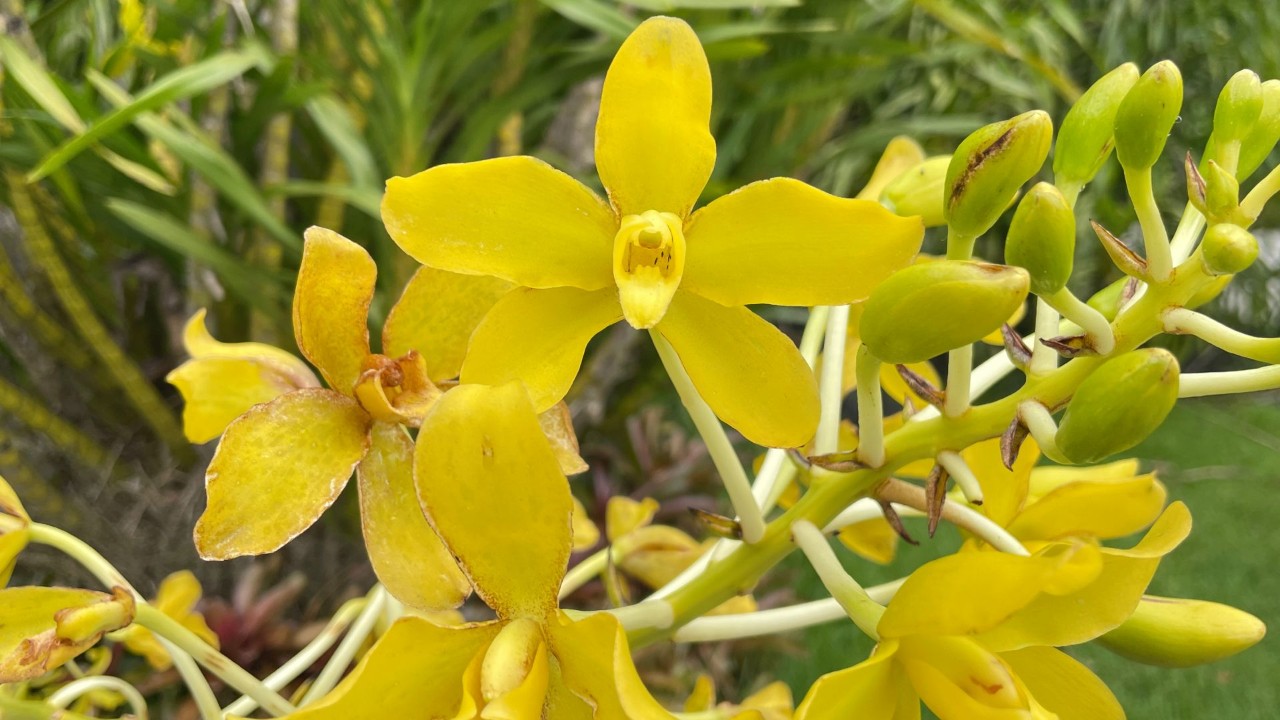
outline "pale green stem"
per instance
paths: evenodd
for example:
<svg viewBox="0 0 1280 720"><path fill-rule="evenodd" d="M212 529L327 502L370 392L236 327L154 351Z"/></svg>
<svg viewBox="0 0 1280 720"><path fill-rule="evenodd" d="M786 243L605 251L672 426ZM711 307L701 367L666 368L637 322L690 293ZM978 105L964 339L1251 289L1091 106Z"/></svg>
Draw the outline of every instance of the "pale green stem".
<svg viewBox="0 0 1280 720"><path fill-rule="evenodd" d="M1079 183L1074 183L1060 182L1055 179L1055 183L1070 207L1074 208L1079 194L1084 187Z"/></svg>
<svg viewBox="0 0 1280 720"><path fill-rule="evenodd" d="M1268 174L1253 187L1240 204L1240 208L1246 216L1255 218L1259 216L1267 203L1280 191L1280 165L1271 170Z"/></svg>
<svg viewBox="0 0 1280 720"><path fill-rule="evenodd" d="M1041 301L1047 301L1064 317L1080 326L1090 338L1094 349L1100 355L1108 355L1115 349L1115 338L1110 322L1097 310L1079 299L1068 288L1064 287Z"/></svg>
<svg viewBox="0 0 1280 720"><path fill-rule="evenodd" d="M1184 308L1170 308L1162 314L1163 327L1166 332L1174 334L1190 334L1232 354L1270 364L1280 363L1280 338L1261 338L1242 333L1200 313Z"/></svg>
<svg viewBox="0 0 1280 720"><path fill-rule="evenodd" d="M1006 529L978 511L961 503L945 502L942 508L942 519L970 532L1001 552L1022 556L1030 556L1028 550ZM877 492L878 498L924 512L928 511L925 490L917 485L893 479L880 487Z"/></svg>
<svg viewBox="0 0 1280 720"><path fill-rule="evenodd" d="M746 472L719 419L703 399L690 379L674 349L659 333L651 332L651 336L660 358L694 424L702 438L725 486L742 531L742 540L749 544L758 542L763 535L765 524L760 507L756 504Z"/></svg>
<svg viewBox="0 0 1280 720"><path fill-rule="evenodd" d="M784 466L779 470L777 480L773 485L769 494L762 506L762 510L767 512L773 509L777 504L782 495L796 478L798 473L798 469L795 463L789 461L784 457Z"/></svg>
<svg viewBox="0 0 1280 720"><path fill-rule="evenodd" d="M880 380L880 370L882 362L877 358L864 345L859 347L856 365L859 442L856 455L860 461L870 467L878 467L883 464L885 458L884 443L884 424L883 401Z"/></svg>
<svg viewBox="0 0 1280 720"><path fill-rule="evenodd" d="M149 711L145 699L135 687L122 679L112 676L90 676L74 680L59 688L47 698L47 703L57 709L64 709L80 697L96 690L108 690L124 696L137 720L149 720Z"/></svg>
<svg viewBox="0 0 1280 720"><path fill-rule="evenodd" d="M558 595L559 599L563 599L599 575L604 571L608 564L609 553L612 548L608 546L585 558L567 572L562 582Z"/></svg>
<svg viewBox="0 0 1280 720"><path fill-rule="evenodd" d="M192 697L202 720L220 720L223 716L216 696L196 661L167 639L157 635L157 638L168 654Z"/></svg>
<svg viewBox="0 0 1280 720"><path fill-rule="evenodd" d="M838 451L838 438L843 392L843 381L849 310L849 305L833 306L829 312L819 388L821 407L819 424L814 441L814 453L820 455L832 453Z"/></svg>
<svg viewBox="0 0 1280 720"><path fill-rule="evenodd" d="M1179 265L1190 257L1196 246L1197 241L1206 224L1206 219L1195 207L1188 203L1185 208L1181 218L1170 243L1172 258L1175 265Z"/></svg>
<svg viewBox="0 0 1280 720"><path fill-rule="evenodd" d="M1032 347L1032 356L1028 370L1031 375L1044 375L1058 369L1058 355L1056 351L1040 342L1041 339L1047 339L1057 336L1059 329L1060 314L1043 298L1037 298L1035 322L1035 341Z"/></svg>
<svg viewBox="0 0 1280 720"><path fill-rule="evenodd" d="M1142 231L1146 258L1151 278L1157 282L1164 282L1170 277L1173 265L1169 238L1154 195L1151 178L1151 168L1129 170L1125 167L1124 174L1131 201L1137 215Z"/></svg>
<svg viewBox="0 0 1280 720"><path fill-rule="evenodd" d="M825 334L830 311L830 306L818 306L811 309L799 346L800 351L807 364L812 368L816 366L817 359Z"/></svg>
<svg viewBox="0 0 1280 720"><path fill-rule="evenodd" d="M380 616L387 596L385 589L380 585L375 585L367 595L367 603L354 621L349 631L340 643L332 656L300 701L299 706L304 707L321 698L336 686L341 679L360 648L373 631Z"/></svg>
<svg viewBox="0 0 1280 720"><path fill-rule="evenodd" d="M368 603L367 598L356 598L344 603L333 616L323 630L310 642L289 660L265 679L263 684L277 693L302 674L324 655L338 640L354 620L361 613ZM225 715L246 716L255 711L259 705L252 697L245 695L225 708Z"/></svg>
<svg viewBox="0 0 1280 720"><path fill-rule="evenodd" d="M674 620L674 611L671 605L662 599L656 599L651 597L640 603L624 607L609 609L604 610L615 616L618 621L625 629L630 630L641 628L665 629L670 628Z"/></svg>
<svg viewBox="0 0 1280 720"><path fill-rule="evenodd" d="M1056 442L1057 425L1048 409L1042 404L1034 400L1027 400L1018 405L1018 416L1027 428L1044 455L1055 462L1062 463L1067 462L1058 448Z"/></svg>
<svg viewBox="0 0 1280 720"><path fill-rule="evenodd" d="M792 537L816 571L827 590L858 627L868 636L874 639L879 639L876 627L886 608L873 601L862 587L844 568L835 554L826 536L808 520L799 520L791 525Z"/></svg>
<svg viewBox="0 0 1280 720"><path fill-rule="evenodd" d="M1184 398L1263 391L1280 388L1280 364L1268 367L1226 372L1214 372L1183 374L1179 380L1179 398Z"/></svg>
<svg viewBox="0 0 1280 720"><path fill-rule="evenodd" d="M970 503L982 504L984 498L981 486L976 476L958 452L946 450L939 453L936 458L937 463L943 467L955 482L963 495Z"/></svg>
<svg viewBox="0 0 1280 720"><path fill-rule="evenodd" d="M973 368L973 346L969 344L953 350L948 355L948 372L944 402L943 413L949 417L957 417L965 413L970 406L971 398L971 379Z"/></svg>

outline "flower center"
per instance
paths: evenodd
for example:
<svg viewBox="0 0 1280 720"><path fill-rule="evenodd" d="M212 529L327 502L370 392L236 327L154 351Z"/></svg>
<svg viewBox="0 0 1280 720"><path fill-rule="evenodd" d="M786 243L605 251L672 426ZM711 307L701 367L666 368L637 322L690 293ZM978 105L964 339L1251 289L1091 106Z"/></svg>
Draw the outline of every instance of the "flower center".
<svg viewBox="0 0 1280 720"><path fill-rule="evenodd" d="M629 324L638 329L651 328L662 319L680 282L685 264L685 241L682 231L682 222L677 215L650 210L637 215L628 215L623 218L614 242L613 269L623 313Z"/></svg>
<svg viewBox="0 0 1280 720"><path fill-rule="evenodd" d="M441 392L428 377L425 362L419 353L413 351L400 358L392 359L382 355L368 355L362 363L362 371L354 390L355 398L371 416L383 422L405 424L416 428Z"/></svg>

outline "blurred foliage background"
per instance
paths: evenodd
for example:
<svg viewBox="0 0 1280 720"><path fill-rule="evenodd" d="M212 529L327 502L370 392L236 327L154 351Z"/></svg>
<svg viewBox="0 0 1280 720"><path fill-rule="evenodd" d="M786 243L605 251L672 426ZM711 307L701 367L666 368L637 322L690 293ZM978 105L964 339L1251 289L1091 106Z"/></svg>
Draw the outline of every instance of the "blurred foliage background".
<svg viewBox="0 0 1280 720"><path fill-rule="evenodd" d="M181 435L177 396L162 377L181 360L180 327L196 308L209 307L215 334L226 341L254 339L292 346L288 306L304 228L319 223L367 245L382 267L373 320L377 324L413 268L384 233L377 211L384 179L439 164L513 153L533 153L593 184L592 127L603 71L622 38L649 13L679 14L698 30L713 65L718 163L704 200L753 180L792 174L837 194L855 194L888 139L906 133L940 154L977 126L1037 107L1059 118L1090 81L1120 62L1173 58L1184 70L1187 102L1156 179L1164 210L1172 216L1186 203L1181 157L1204 147L1219 86L1237 69L1249 66L1265 78L1280 76L1280 5L1266 0L1195 4L1186 0L630 0L416 0L0 0L0 432L0 468L37 515L75 528L145 584L194 561L188 533L202 501L201 467L211 448L192 449ZM634 491L659 464L677 506L694 504L713 487L695 443L650 417L635 419L657 388L675 406L646 348L624 331L600 343L574 396L574 416L593 464L594 495ZM1271 336L1280 328L1280 243L1264 229L1262 259L1211 312L1245 330ZM348 562L350 582L368 581L351 529L338 527L283 552L284 565ZM1082 211L1120 234L1134 222L1114 168L1084 193ZM1091 293L1116 277L1091 238L1081 238L1075 289ZM1189 342L1180 348L1188 370L1222 365L1230 360ZM202 571L225 589L245 563ZM798 318L780 311L770 316L785 326ZM998 231L986 251L998 255Z"/></svg>

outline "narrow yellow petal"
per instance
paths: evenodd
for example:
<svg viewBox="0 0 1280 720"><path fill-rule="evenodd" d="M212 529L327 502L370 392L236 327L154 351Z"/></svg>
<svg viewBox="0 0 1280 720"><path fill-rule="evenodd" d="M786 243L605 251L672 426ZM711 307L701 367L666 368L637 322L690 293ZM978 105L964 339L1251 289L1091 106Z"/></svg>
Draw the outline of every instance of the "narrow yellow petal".
<svg viewBox="0 0 1280 720"><path fill-rule="evenodd" d="M617 230L617 216L592 191L568 175L532 157L513 156L466 163L439 165L409 177L390 178L382 204L382 218L391 237L405 252L426 266L465 274L494 276L525 287L545 288L567 286L593 291L612 286L611 261L612 240Z"/></svg>
<svg viewBox="0 0 1280 720"><path fill-rule="evenodd" d="M361 370L361 364L369 352L368 309L373 295L377 271L374 261L361 246L326 228L312 227L306 231L303 257L298 273L293 304L293 322L296 342L301 351L320 371L331 388L350 395Z"/></svg>
<svg viewBox="0 0 1280 720"><path fill-rule="evenodd" d="M580 448L568 406L562 401L547 410L539 413L538 417L540 425L556 456L562 472L567 475L572 475L587 471L588 465L579 453Z"/></svg>
<svg viewBox="0 0 1280 720"><path fill-rule="evenodd" d="M334 502L368 448L368 417L352 399L328 389L300 389L252 409L229 426L206 472L207 508L196 523L194 538L200 557L214 561L275 551L306 529Z"/></svg>
<svg viewBox="0 0 1280 720"><path fill-rule="evenodd" d="M495 277L460 274L423 266L413 275L387 317L382 336L382 352L391 357L399 357L415 350L425 358L430 379L436 383L458 377L470 338L476 327L501 296L514 287L511 283Z"/></svg>
<svg viewBox="0 0 1280 720"><path fill-rule="evenodd" d="M613 289L588 292L572 288L541 290L523 288L514 290L501 298L475 331L462 371L462 382L498 385L514 380L524 382L538 413L550 409L565 396L577 375L587 344L598 332L621 319L622 312Z"/></svg>
<svg viewBox="0 0 1280 720"><path fill-rule="evenodd" d="M278 374L270 365L239 357L203 357L187 361L169 373L166 380L177 388L184 398L183 429L187 439L194 443L204 443L219 437L231 422L254 406L271 401L284 394L299 388L291 378Z"/></svg>
<svg viewBox="0 0 1280 720"><path fill-rule="evenodd" d="M816 379L793 342L776 328L744 307L727 307L688 292L678 292L666 316L656 329L672 345L701 396L721 420L737 429L750 441L769 447L800 447L811 439L817 427L819 408Z"/></svg>
<svg viewBox="0 0 1280 720"><path fill-rule="evenodd" d="M1022 540L1051 540L1071 536L1107 539L1127 536L1149 525L1159 516L1167 498L1167 491L1152 473L1117 482L1098 482L1082 481L1058 487L1025 508L1008 527L1009 531Z"/></svg>
<svg viewBox="0 0 1280 720"><path fill-rule="evenodd" d="M543 709L547 699L550 672L547 645L539 641L526 672L517 686L493 699L485 706L481 714L482 720L530 720L543 717ZM492 656L492 647L486 660Z"/></svg>
<svg viewBox="0 0 1280 720"><path fill-rule="evenodd" d="M836 197L793 179L779 178L753 183L716 200L693 215L685 231L688 253L681 286L724 305L768 304L804 306L849 304L865 299L877 285L895 271L909 264L920 248L924 229L919 219L898 217L875 202Z"/></svg>
<svg viewBox="0 0 1280 720"><path fill-rule="evenodd" d="M897 651L897 641L886 641L880 645L870 658L852 667L824 675L812 685L795 713L795 720L845 720L856 717L862 720L898 720L899 695L906 680L896 669L893 661Z"/></svg>
<svg viewBox="0 0 1280 720"><path fill-rule="evenodd" d="M596 708L595 717L604 720L673 720L673 716L659 705L644 686L633 664L625 632L614 616L600 612L578 622L570 621L562 612L548 626L554 656L559 660L563 683L575 694Z"/></svg>
<svg viewBox="0 0 1280 720"><path fill-rule="evenodd" d="M341 683L320 701L286 717L296 720L347 720L364 717L395 718L451 718L457 710L463 696L463 676L468 665L498 633L500 623L489 623L453 628L440 627L420 618L409 616L397 621Z"/></svg>
<svg viewBox="0 0 1280 720"><path fill-rule="evenodd" d="M1105 683L1088 668L1056 648L1048 647L1029 647L1024 649L1000 654L1002 658L1010 666L1038 704L1057 715L1059 720L1124 720L1125 712Z"/></svg>
<svg viewBox="0 0 1280 720"><path fill-rule="evenodd" d="M216 340L208 330L205 321L207 313L205 309L200 309L188 320L183 332L183 344L189 355L194 359L213 358L242 358L267 366L276 374L282 376L290 382L294 388L315 387L320 384L305 362L288 352L268 344L252 342L226 343Z"/></svg>
<svg viewBox="0 0 1280 720"><path fill-rule="evenodd" d="M570 552L572 501L567 482L540 427L523 387L514 382L500 387L462 385L447 392L424 422L418 437L414 471L419 500L426 515L474 585L477 593L503 618L544 617L555 611L558 592Z"/></svg>
<svg viewBox="0 0 1280 720"><path fill-rule="evenodd" d="M359 466L358 474L362 527L369 558L378 578L393 596L410 607L425 610L439 610L457 607L471 592L470 584L425 518L417 500L413 475L413 443L402 427L379 422L373 425L369 452Z"/></svg>
<svg viewBox="0 0 1280 720"><path fill-rule="evenodd" d="M907 171L925 160L923 149L915 140L906 136L897 136L890 140L873 170L871 176L866 184L857 195L858 199L877 201L885 187Z"/></svg>
<svg viewBox="0 0 1280 720"><path fill-rule="evenodd" d="M715 142L709 130L712 97L710 69L696 33L682 20L668 17L653 17L640 24L620 47L605 76L596 128L595 157L599 175L619 216L632 215L651 210L687 217L712 172L715 162Z"/></svg>
<svg viewBox="0 0 1280 720"><path fill-rule="evenodd" d="M132 604L118 596L86 590L50 587L17 587L0 590L0 683L18 682L38 677L75 657L96 643L105 632L127 625L132 618ZM59 618L78 610L93 610L112 603L119 605L121 612L107 613L124 620L113 627L97 628L86 636L71 637L59 632Z"/></svg>

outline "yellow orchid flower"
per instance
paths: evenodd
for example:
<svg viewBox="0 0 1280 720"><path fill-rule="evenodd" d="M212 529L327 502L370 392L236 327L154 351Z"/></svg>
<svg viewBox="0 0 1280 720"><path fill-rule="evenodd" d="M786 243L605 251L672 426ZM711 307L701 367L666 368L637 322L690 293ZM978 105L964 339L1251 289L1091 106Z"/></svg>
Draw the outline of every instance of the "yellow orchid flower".
<svg viewBox="0 0 1280 720"><path fill-rule="evenodd" d="M380 717L470 720L478 718L608 720L672 718L646 692L631 662L625 634L614 616L600 613L575 622L557 608L557 595L571 550L571 493L554 455L541 432L525 388L516 382L497 387L462 385L443 396L422 426L434 442L417 444L413 466L422 507L482 599L497 612L497 620L444 628L417 617L402 618L382 636L351 674L327 698L289 717L307 720ZM473 483L458 483L457 477L473 478Z"/></svg>
<svg viewBox="0 0 1280 720"><path fill-rule="evenodd" d="M684 706L684 713L697 714L701 717L714 717L720 720L791 720L794 712L794 702L790 688L783 682L777 681L769 684L747 697L740 703L723 702L717 703L714 682L709 675L700 674L695 682L695 686Z"/></svg>
<svg viewBox="0 0 1280 720"><path fill-rule="evenodd" d="M127 626L132 622L135 610L133 596L122 588L115 588L111 594L87 590L56 587L16 587L0 590L0 684L23 681L38 677L79 655L95 645L105 633Z"/></svg>
<svg viewBox="0 0 1280 720"><path fill-rule="evenodd" d="M206 643L216 649L219 645L218 636L209 627L202 614L195 609L202 593L201 585L193 573L183 570L171 574L162 581L152 604L163 613L177 621ZM172 666L172 659L152 631L138 625L131 625L119 634L119 638L130 652L143 657L152 668L163 671Z"/></svg>
<svg viewBox="0 0 1280 720"><path fill-rule="evenodd" d="M463 381L494 385L518 378L526 384L539 411L563 398L577 374L588 340L624 317L633 327L652 330L671 344L701 395L720 418L754 442L767 446L797 447L813 436L819 414L815 378L790 339L744 307L756 303L805 306L846 304L864 299L875 285L912 259L924 235L920 220L897 217L872 201L837 198L793 179L780 178L753 183L691 212L715 164L715 143L710 134L711 80L706 57L692 28L676 18L656 17L644 21L623 43L606 74L596 129L595 158L608 203L572 178L531 157L507 157L431 168L412 177L389 179L381 211L389 234L405 251L428 267L500 277L521 286L503 297L475 331L462 372Z"/></svg>
<svg viewBox="0 0 1280 720"><path fill-rule="evenodd" d="M0 476L0 589L6 585L11 577L16 564L17 557L28 544L29 534L30 518L13 489L4 478Z"/></svg>
<svg viewBox="0 0 1280 720"><path fill-rule="evenodd" d="M325 379L329 388L322 388L304 362L284 351L258 343L223 344L209 336L198 313L189 326L185 341L194 358L174 371L169 378L185 396L187 435L196 441L223 435L206 474L207 508L195 526L197 551L208 560L272 552L312 525L335 500L354 471L358 479L362 523L369 557L379 579L397 599L414 608L439 609L457 606L471 588L423 516L413 492L412 462L413 442L401 426L418 426L444 390L434 382L456 372L457 353L451 349L418 351L440 337L452 349L468 323L465 307L453 319L443 319L454 307L422 308L426 283L441 282L445 299L462 295L457 288L480 288L469 301L496 294L490 278L473 283L441 273L418 273L390 315L383 332L383 349L404 352L396 359L370 352L367 315L376 279L376 267L364 248L331 231L315 227L308 230L292 311L297 345ZM563 406L551 408L540 421L567 473L585 469ZM442 360L433 379L426 354ZM228 386L240 392L223 394Z"/></svg>

